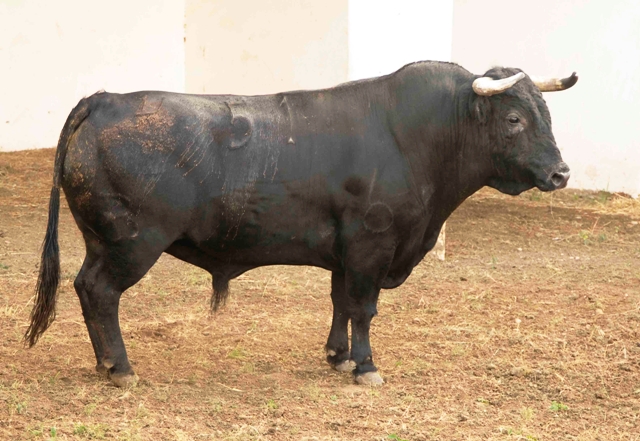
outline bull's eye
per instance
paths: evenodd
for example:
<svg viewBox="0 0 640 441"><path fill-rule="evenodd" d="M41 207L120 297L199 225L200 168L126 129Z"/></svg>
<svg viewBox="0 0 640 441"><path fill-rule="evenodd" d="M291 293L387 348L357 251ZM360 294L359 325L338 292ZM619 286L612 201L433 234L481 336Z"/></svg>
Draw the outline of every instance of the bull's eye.
<svg viewBox="0 0 640 441"><path fill-rule="evenodd" d="M520 122L520 120L517 116L513 115L512 115L508 117L508 121L513 124L516 124Z"/></svg>

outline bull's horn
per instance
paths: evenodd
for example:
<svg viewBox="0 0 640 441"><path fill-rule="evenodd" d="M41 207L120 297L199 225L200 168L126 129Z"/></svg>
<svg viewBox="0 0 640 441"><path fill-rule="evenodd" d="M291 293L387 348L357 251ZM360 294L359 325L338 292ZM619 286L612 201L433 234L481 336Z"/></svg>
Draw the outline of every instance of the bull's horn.
<svg viewBox="0 0 640 441"><path fill-rule="evenodd" d="M519 81L525 77L524 72L520 72L507 78L496 80L489 77L482 77L474 80L472 86L475 93L482 96L491 96L502 92L512 87Z"/></svg>
<svg viewBox="0 0 640 441"><path fill-rule="evenodd" d="M577 72L573 72L571 76L566 78L550 78L534 77L530 77L532 81L539 89L542 92L560 91L565 90L575 85L578 80Z"/></svg>

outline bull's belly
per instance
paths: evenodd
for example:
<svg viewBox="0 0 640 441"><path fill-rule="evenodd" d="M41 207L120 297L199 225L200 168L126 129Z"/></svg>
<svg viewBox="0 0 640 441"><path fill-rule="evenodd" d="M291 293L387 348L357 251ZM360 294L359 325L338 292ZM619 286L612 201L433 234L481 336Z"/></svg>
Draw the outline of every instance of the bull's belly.
<svg viewBox="0 0 640 441"><path fill-rule="evenodd" d="M222 265L249 267L256 267L272 265L304 265L315 266L331 270L339 270L339 260L333 253L330 246L310 246L308 241L293 239L286 243L259 244L249 247L231 242L218 243L214 244L210 243L200 244L197 248L211 258L212 263L217 262Z"/></svg>
<svg viewBox="0 0 640 441"><path fill-rule="evenodd" d="M335 227L335 222L328 218L320 218L316 215L309 215L308 210L298 210L296 216L284 216L281 211L273 210L257 215L250 208L243 217L213 216L212 221L191 230L180 241L189 248L206 254L214 265L229 264L239 266L255 267L269 265L311 265L333 270L338 269L339 259L336 247L338 233Z"/></svg>

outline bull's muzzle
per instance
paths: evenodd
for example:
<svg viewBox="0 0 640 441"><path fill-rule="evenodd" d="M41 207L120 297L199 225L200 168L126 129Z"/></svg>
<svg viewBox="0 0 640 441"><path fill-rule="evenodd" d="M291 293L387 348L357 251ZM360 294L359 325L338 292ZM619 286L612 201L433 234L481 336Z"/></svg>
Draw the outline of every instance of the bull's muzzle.
<svg viewBox="0 0 640 441"><path fill-rule="evenodd" d="M566 163L562 162L557 166L555 171L554 171L549 175L548 180L552 185L552 189L561 189L566 187L570 176L570 169Z"/></svg>

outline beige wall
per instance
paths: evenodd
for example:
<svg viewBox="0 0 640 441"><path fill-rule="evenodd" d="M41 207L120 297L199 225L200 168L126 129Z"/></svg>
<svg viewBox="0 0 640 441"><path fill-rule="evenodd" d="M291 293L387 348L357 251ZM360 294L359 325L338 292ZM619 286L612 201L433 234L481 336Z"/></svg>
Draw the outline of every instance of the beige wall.
<svg viewBox="0 0 640 441"><path fill-rule="evenodd" d="M273 0L251 1L225 0L186 0L186 91L192 93L264 94L296 89L306 89L327 87L346 81L348 72L347 15L347 0Z"/></svg>
<svg viewBox="0 0 640 441"><path fill-rule="evenodd" d="M521 68L529 74L558 76L567 75L576 70L581 78L574 88L566 92L544 94L553 118L555 136L564 158L572 170L571 187L622 191L635 195L640 192L640 110L640 3L636 0L563 0L539 0L534 3L517 4L507 0L455 0L452 59L475 73L482 73L493 65L504 65Z"/></svg>
<svg viewBox="0 0 640 441"><path fill-rule="evenodd" d="M68 114L79 99L100 89L115 92L123 92L141 89L160 89L178 91L184 90L184 3L180 0L111 0L107 2L75 0L38 1L32 0L5 0L0 3L0 144L0 151L50 147L56 144L59 133Z"/></svg>

